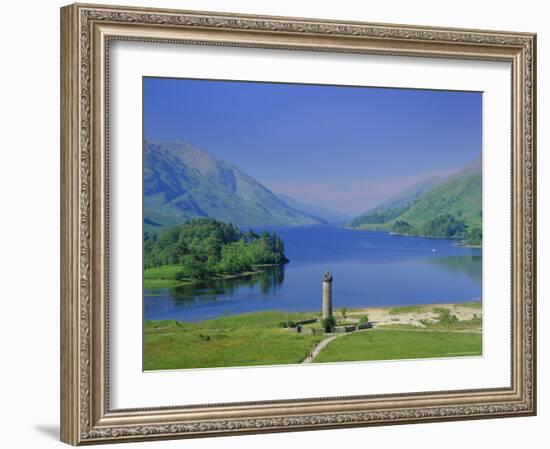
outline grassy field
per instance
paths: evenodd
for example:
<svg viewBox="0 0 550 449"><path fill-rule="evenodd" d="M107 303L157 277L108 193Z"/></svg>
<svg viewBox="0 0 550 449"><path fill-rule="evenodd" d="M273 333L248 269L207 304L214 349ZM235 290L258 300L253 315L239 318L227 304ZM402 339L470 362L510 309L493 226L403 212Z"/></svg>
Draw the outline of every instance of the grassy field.
<svg viewBox="0 0 550 449"><path fill-rule="evenodd" d="M184 285L190 285L196 282L196 281L187 280L181 281L175 278L177 272L181 271L181 266L177 265L163 265L165 266L144 269L143 281L145 289L150 290L176 287ZM261 273L262 268L276 266L266 264L252 267L255 271L244 272L234 275L221 275L215 276L212 280L219 280L250 276L256 274Z"/></svg>
<svg viewBox="0 0 550 449"><path fill-rule="evenodd" d="M190 282L180 281L176 280L175 277L176 273L181 270L181 267L174 265L165 265L165 266L154 268L149 268L144 270L143 280L145 289L156 289L174 287L180 285L190 284Z"/></svg>
<svg viewBox="0 0 550 449"><path fill-rule="evenodd" d="M194 323L186 323L174 321L146 321L144 327L144 370L220 367L287 364L300 363L307 355L313 346L322 339L324 335L309 335L290 332L279 326L284 322L311 318L313 314L270 312L258 312L260 313L242 314Z"/></svg>
<svg viewBox="0 0 550 449"><path fill-rule="evenodd" d="M144 370L291 364L301 363L316 344L333 334L316 333L315 335L292 332L284 328L285 323L320 317L318 313L257 312L230 316L193 323L171 321L146 321L144 325ZM381 325L369 330L342 335L332 341L319 353L313 362L363 361L482 355L482 321L481 314L474 313L459 321L452 313L456 305L443 307L414 306L389 309L387 313L393 316L430 310L438 318L421 319L419 324L415 325L404 322ZM316 328L320 327L319 322L305 325L304 329L311 327Z"/></svg>
<svg viewBox="0 0 550 449"><path fill-rule="evenodd" d="M376 329L346 335L331 342L319 355L314 362L321 362L363 361L372 360L410 359L419 358L481 355L482 346L481 341L481 333L473 332L442 331L423 329L413 329L393 328L393 326L387 326Z"/></svg>

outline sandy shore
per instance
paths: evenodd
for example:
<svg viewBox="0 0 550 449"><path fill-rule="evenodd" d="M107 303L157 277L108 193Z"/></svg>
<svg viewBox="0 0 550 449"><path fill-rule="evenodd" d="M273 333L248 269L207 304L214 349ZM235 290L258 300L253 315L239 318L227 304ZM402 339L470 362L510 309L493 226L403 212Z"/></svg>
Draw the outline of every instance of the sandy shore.
<svg viewBox="0 0 550 449"><path fill-rule="evenodd" d="M461 321L470 320L482 316L482 309L459 304L435 304L414 306L415 311L405 311L407 307L378 307L349 310L346 315L350 321L355 317L367 314L370 321L377 326L396 324L406 324L421 327L425 327L422 321L429 320L427 321L438 322L439 313L433 309L442 308L446 308ZM338 309L334 311L337 318L340 313ZM396 314L399 309L404 309Z"/></svg>

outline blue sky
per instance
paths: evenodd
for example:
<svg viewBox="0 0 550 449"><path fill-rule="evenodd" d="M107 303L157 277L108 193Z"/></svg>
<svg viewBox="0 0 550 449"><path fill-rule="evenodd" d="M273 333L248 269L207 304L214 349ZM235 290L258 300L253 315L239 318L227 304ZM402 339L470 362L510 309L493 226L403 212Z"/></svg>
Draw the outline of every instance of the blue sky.
<svg viewBox="0 0 550 449"><path fill-rule="evenodd" d="M321 205L346 214L355 215L375 206L392 195L420 180L433 175L446 175L461 168L480 154L482 146L482 94L478 92L464 92L244 82L154 78L144 78L144 138L150 140L185 140L238 167L277 193L284 193L300 201Z"/></svg>

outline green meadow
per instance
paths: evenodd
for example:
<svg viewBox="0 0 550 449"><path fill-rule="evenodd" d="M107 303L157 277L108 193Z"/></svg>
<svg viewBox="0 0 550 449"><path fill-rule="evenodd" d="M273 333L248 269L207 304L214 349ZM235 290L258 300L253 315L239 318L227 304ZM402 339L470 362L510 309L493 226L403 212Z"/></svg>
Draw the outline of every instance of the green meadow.
<svg viewBox="0 0 550 449"><path fill-rule="evenodd" d="M321 334L312 335L290 332L283 327L285 323L311 318L311 313L258 312L225 317L194 323L187 323L175 321L146 321L144 325L144 370L268 365L300 363L314 346L325 337Z"/></svg>
<svg viewBox="0 0 550 449"><path fill-rule="evenodd" d="M302 363L314 347L324 339L336 335L319 333L312 334L292 332L285 328L290 323L320 317L317 313L255 312L190 323L171 320L160 321L146 321L144 325L144 370L248 366L290 364ZM452 308L432 309L439 313L439 321L425 321L422 327L405 324L392 324L338 336L319 352L314 362L331 362L406 359L482 355L481 317L459 321L452 313ZM408 307L396 313L405 313L413 311ZM318 327L318 323L304 327Z"/></svg>
<svg viewBox="0 0 550 449"><path fill-rule="evenodd" d="M182 267L179 265L165 265L163 266L144 269L143 282L144 289L151 290L166 288L171 288L186 285L191 285L201 281L197 280L181 280L177 279L177 275L181 272ZM221 274L216 276L211 280L221 280L249 276L261 273L261 267L254 267L252 271L245 271L235 275L227 274Z"/></svg>
<svg viewBox="0 0 550 449"><path fill-rule="evenodd" d="M392 329L393 326L386 326L376 329L349 334L336 339L321 351L315 362L332 362L405 359L480 355L482 350L481 339L481 333L475 332L441 331L425 329Z"/></svg>
<svg viewBox="0 0 550 449"><path fill-rule="evenodd" d="M180 267L176 265L165 265L163 266L144 269L143 276L143 288L152 290L154 289L169 288L192 283L193 282L177 280L175 275L180 271Z"/></svg>

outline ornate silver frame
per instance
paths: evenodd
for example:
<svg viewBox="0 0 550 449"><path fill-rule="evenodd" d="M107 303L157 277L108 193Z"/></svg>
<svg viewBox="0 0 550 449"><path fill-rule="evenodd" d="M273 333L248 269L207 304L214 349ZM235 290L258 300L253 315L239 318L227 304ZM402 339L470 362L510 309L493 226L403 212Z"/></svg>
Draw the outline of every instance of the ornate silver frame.
<svg viewBox="0 0 550 449"><path fill-rule="evenodd" d="M536 414L536 236L535 135L536 35L527 33L457 29L291 18L75 4L61 9L61 382L61 440L74 445L98 443L317 429L529 415ZM291 400L132 410L110 410L109 405L108 364L108 153L107 88L109 43L115 39L314 51L507 61L512 64L512 237L512 375L510 388L331 398L308 398Z"/></svg>

